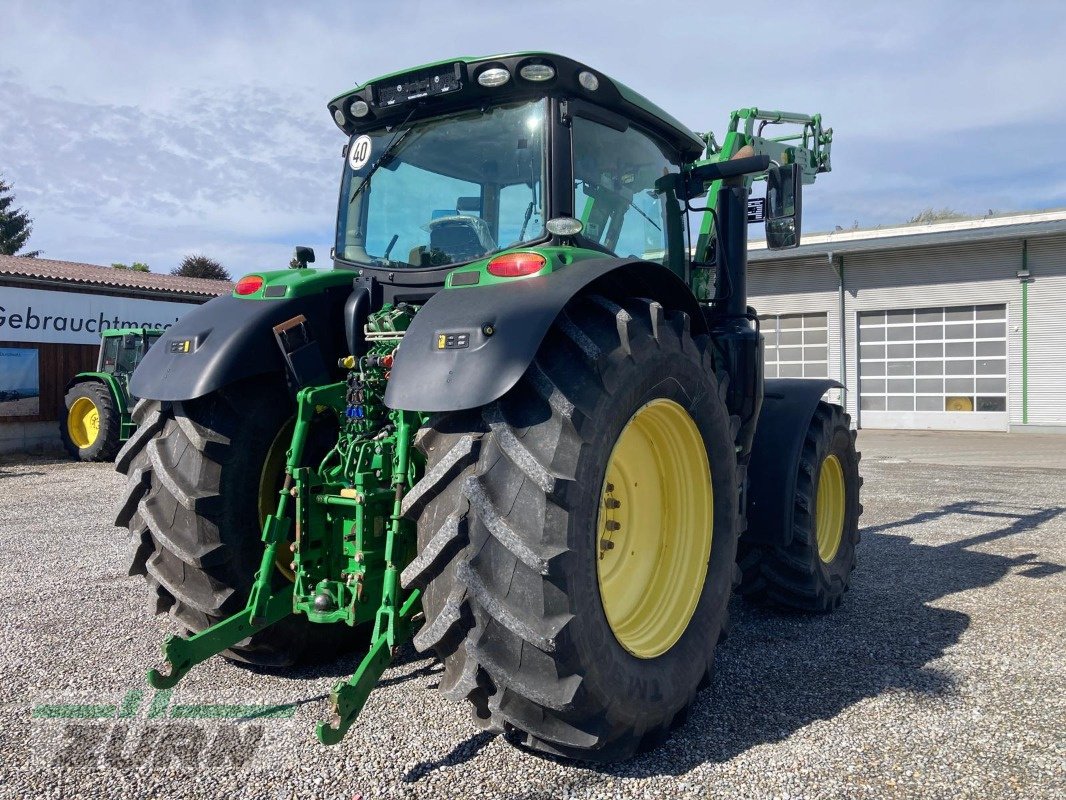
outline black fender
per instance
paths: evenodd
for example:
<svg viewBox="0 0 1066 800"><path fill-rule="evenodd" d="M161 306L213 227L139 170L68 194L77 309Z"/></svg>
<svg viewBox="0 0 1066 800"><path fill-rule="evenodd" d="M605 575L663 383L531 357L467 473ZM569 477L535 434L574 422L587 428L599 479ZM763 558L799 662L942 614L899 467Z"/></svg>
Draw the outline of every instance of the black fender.
<svg viewBox="0 0 1066 800"><path fill-rule="evenodd" d="M345 300L352 291L350 285L343 285L310 295L288 299L243 299L231 296L223 296L213 299L183 316L146 353L130 379L129 390L135 397L166 401L196 399L243 378L272 373L284 380L285 364L272 330L274 326L302 313L320 346L326 364L333 365L344 350L344 331L342 315Z"/></svg>
<svg viewBox="0 0 1066 800"><path fill-rule="evenodd" d="M748 529L743 535L747 542L772 546L787 546L792 541L795 486L805 437L821 397L831 388L844 388L840 382L829 379L799 379L785 378L765 380L764 399L757 425L748 469L747 514Z"/></svg>
<svg viewBox="0 0 1066 800"><path fill-rule="evenodd" d="M128 401L119 381L114 375L100 372L88 372L77 374L67 382L63 391L63 401L61 405L65 406L65 396L72 388L81 383L95 382L104 385L108 390L115 404L117 411L123 415L128 413ZM64 419L66 411L64 406Z"/></svg>
<svg viewBox="0 0 1066 800"><path fill-rule="evenodd" d="M583 261L545 275L482 286L439 290L417 313L397 352L384 400L390 408L434 412L453 411L476 408L498 399L515 385L528 368L553 322L567 303L585 289L615 297L646 297L689 314L694 336L707 330L700 307L687 285L671 271L659 264L633 259L606 258ZM438 347L441 336L453 336L455 343L465 342L465 347Z"/></svg>

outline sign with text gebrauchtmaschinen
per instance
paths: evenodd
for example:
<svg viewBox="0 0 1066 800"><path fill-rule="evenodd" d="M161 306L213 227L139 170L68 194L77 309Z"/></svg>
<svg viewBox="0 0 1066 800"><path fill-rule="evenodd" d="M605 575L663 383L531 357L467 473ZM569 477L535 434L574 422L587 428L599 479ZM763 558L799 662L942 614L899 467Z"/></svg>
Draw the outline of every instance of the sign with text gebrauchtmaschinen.
<svg viewBox="0 0 1066 800"><path fill-rule="evenodd" d="M6 287L0 287L0 341L98 344L102 331L109 328L138 327L167 328L183 315L196 308L198 304L173 302L95 294Z"/></svg>

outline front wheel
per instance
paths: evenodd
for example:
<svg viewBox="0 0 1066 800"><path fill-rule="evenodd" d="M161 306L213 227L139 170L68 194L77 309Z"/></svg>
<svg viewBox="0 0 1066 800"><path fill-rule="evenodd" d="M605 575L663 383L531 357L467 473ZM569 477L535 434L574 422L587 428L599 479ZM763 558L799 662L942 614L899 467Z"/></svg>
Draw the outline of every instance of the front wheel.
<svg viewBox="0 0 1066 800"><path fill-rule="evenodd" d="M850 429L850 417L838 406L820 402L806 432L793 495L793 527L789 544L784 546L749 545L741 539L739 561L743 575L739 592L757 603L803 612L828 612L837 608L849 586L856 563L856 549L859 539L858 521L862 511L859 495L862 482L859 472L859 454L855 448L856 432Z"/></svg>
<svg viewBox="0 0 1066 800"><path fill-rule="evenodd" d="M109 461L114 458L120 447L120 415L108 386L98 380L83 379L68 390L65 396L65 417L59 424L61 439L65 448L74 459L90 462Z"/></svg>
<svg viewBox="0 0 1066 800"><path fill-rule="evenodd" d="M440 687L448 696L471 701L478 724L506 732L525 747L584 760L617 761L659 741L684 715L698 688L710 679L715 645L725 626L736 547L737 488L732 421L721 398L706 337L692 338L685 315L646 301L615 302L595 296L570 303L550 332L522 381L503 398L478 412L443 415L424 428L416 443L427 459L425 476L407 497L407 512L418 519L419 555L404 573L405 584L424 586L425 625L414 641L419 650L432 648L446 664Z"/></svg>

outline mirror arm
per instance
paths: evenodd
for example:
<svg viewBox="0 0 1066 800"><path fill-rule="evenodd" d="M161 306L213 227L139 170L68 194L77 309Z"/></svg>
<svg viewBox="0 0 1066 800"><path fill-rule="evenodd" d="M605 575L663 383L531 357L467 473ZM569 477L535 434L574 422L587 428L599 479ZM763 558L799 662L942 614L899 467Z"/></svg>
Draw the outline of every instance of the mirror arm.
<svg viewBox="0 0 1066 800"><path fill-rule="evenodd" d="M655 189L660 192L673 188L677 197L686 201L693 198L702 196L707 193L707 185L713 181L766 171L771 163L768 155L757 155L744 158L701 164L686 172L669 174L655 181Z"/></svg>

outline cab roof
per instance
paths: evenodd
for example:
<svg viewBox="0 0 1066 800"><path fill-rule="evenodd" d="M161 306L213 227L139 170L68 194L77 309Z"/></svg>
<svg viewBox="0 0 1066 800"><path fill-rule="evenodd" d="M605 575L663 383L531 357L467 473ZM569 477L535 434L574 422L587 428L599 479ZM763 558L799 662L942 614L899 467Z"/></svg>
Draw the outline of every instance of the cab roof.
<svg viewBox="0 0 1066 800"><path fill-rule="evenodd" d="M690 160L698 159L706 146L701 137L656 104L627 86L582 63L558 54L538 50L481 57L464 56L439 61L377 77L333 98L327 106L339 126L347 135L400 121L416 113L418 117L432 116L488 100L503 101L529 96L554 96L590 102L602 106L651 129L672 143ZM529 64L549 64L556 74L548 81L536 82L521 78L519 70ZM476 79L484 72L500 66L509 72L506 84L494 87L481 86ZM578 74L589 71L599 82L597 90L589 90L578 81ZM352 105L361 100L368 105L368 110L361 118L352 113ZM412 106L416 103L423 104L425 109Z"/></svg>

